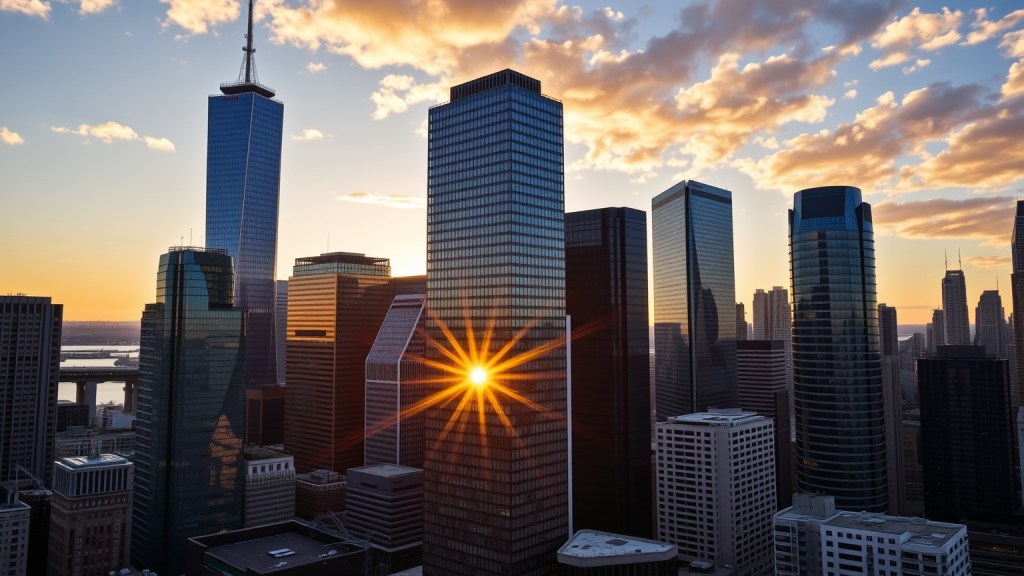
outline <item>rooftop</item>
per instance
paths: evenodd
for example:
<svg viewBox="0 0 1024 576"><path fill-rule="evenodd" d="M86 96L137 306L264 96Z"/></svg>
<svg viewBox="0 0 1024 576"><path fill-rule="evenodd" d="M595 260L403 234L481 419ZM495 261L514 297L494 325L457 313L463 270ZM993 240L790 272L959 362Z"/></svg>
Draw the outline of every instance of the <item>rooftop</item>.
<svg viewBox="0 0 1024 576"><path fill-rule="evenodd" d="M422 473L422 469L402 466L395 464L376 464L357 468L349 469L349 475L353 472L359 472L370 475L392 478L410 474Z"/></svg>
<svg viewBox="0 0 1024 576"><path fill-rule="evenodd" d="M113 454L101 454L97 456L83 456L62 458L58 463L67 467L75 469L84 468L91 468L109 466L122 466L128 464L128 460L120 456Z"/></svg>
<svg viewBox="0 0 1024 576"><path fill-rule="evenodd" d="M966 529L965 525L936 522L921 518L898 517L866 512L857 513L849 512L841 512L834 517L822 523L823 526L837 527L907 536L900 541L904 544L912 544L920 546L941 547Z"/></svg>
<svg viewBox="0 0 1024 576"><path fill-rule="evenodd" d="M204 553L236 569L248 572L249 568L258 574L269 574L290 570L294 573L297 566L315 564L327 559L362 551L349 548L333 537L323 541L295 531L285 531L277 534L222 544L214 544L219 538L202 537L194 540L210 544ZM222 537L232 535L230 533L211 535ZM245 529L238 536L244 537Z"/></svg>
<svg viewBox="0 0 1024 576"><path fill-rule="evenodd" d="M565 544L560 548L557 555L559 563L583 567L617 565L668 560L678 556L678 549L676 545L640 538L590 530L580 530Z"/></svg>
<svg viewBox="0 0 1024 576"><path fill-rule="evenodd" d="M761 421L766 417L760 416L753 412L744 412L740 409L722 409L720 410L712 409L707 412L701 413L694 413L681 416L667 418L669 423L711 426L724 426L729 427Z"/></svg>

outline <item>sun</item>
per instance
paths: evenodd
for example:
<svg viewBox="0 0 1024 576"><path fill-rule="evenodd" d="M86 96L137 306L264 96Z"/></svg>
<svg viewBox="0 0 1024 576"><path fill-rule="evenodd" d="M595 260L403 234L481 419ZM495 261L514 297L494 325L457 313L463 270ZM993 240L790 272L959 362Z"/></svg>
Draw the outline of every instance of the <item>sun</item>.
<svg viewBox="0 0 1024 576"><path fill-rule="evenodd" d="M469 378L472 383L477 386L481 386L486 383L487 379L487 373L485 369L481 367L477 367L470 371Z"/></svg>

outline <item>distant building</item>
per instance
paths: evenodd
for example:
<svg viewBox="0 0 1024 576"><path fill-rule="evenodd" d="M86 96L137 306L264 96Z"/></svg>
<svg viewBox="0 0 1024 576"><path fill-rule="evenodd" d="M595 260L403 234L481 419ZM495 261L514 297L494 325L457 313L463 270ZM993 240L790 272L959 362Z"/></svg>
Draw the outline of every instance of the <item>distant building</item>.
<svg viewBox="0 0 1024 576"><path fill-rule="evenodd" d="M135 474L131 563L162 573L180 573L184 568L185 540L190 536L239 528L242 519L244 480L242 449L244 435L246 312L233 306L233 259L223 250L177 247L160 257L156 303L147 304L142 317L136 435Z"/></svg>
<svg viewBox="0 0 1024 576"><path fill-rule="evenodd" d="M264 447L248 446L244 452L246 472L245 482L243 518L242 527L247 528L291 520L295 517L296 499L294 457Z"/></svg>
<svg viewBox="0 0 1024 576"><path fill-rule="evenodd" d="M346 479L345 475L326 470L317 470L310 473L295 474L295 503L296 517L306 520L314 520L321 514L333 513L340 516L345 510L346 498Z"/></svg>
<svg viewBox="0 0 1024 576"><path fill-rule="evenodd" d="M903 421L900 361L900 345L898 337L897 309L883 304L878 304L878 319L880 331L879 350L881 356L882 392L885 417L886 461L889 513L898 516L906 515L905 477L903 457L902 426Z"/></svg>
<svg viewBox="0 0 1024 576"><path fill-rule="evenodd" d="M945 345L961 345L966 346L972 344L966 292L966 285L965 276L962 270L947 270L942 281L942 294L945 330Z"/></svg>
<svg viewBox="0 0 1024 576"><path fill-rule="evenodd" d="M678 547L668 543L641 538L591 530L579 530L558 550L558 576L676 576L679 571Z"/></svg>
<svg viewBox="0 0 1024 576"><path fill-rule="evenodd" d="M54 446L54 458L58 460L64 458L82 456L87 456L94 446L97 453L127 455L134 455L137 435L135 430L97 430L71 426L65 431L56 434Z"/></svg>
<svg viewBox="0 0 1024 576"><path fill-rule="evenodd" d="M879 353L884 356L898 356L899 352L897 309L882 303L878 305L879 343Z"/></svg>
<svg viewBox="0 0 1024 576"><path fill-rule="evenodd" d="M0 557L3 561L4 576L29 576L27 573L30 521L31 510L28 504L20 502L14 493L10 493L5 500L0 500Z"/></svg>
<svg viewBox="0 0 1024 576"><path fill-rule="evenodd" d="M272 574L276 576L364 576L365 550L341 537L297 521L279 523L189 538L187 542L187 556L185 576L222 576L226 574L251 575Z"/></svg>
<svg viewBox="0 0 1024 576"><path fill-rule="evenodd" d="M129 566L129 554L132 531L132 508L133 464L121 457L108 454L86 457L64 458L54 463L53 489L48 558L48 576L77 576L81 574L106 574Z"/></svg>
<svg viewBox="0 0 1024 576"><path fill-rule="evenodd" d="M945 334L945 315L943 310L939 309L932 310L932 336L928 343L928 349L932 352L936 351L937 346L946 345Z"/></svg>
<svg viewBox="0 0 1024 576"><path fill-rule="evenodd" d="M428 374L422 361L425 344L423 336L426 297L422 293L395 296L366 359L365 372L365 390L364 463L368 466L374 464L396 464L417 468L422 467L424 444L422 411L411 411L413 407L439 388L424 381Z"/></svg>
<svg viewBox="0 0 1024 576"><path fill-rule="evenodd" d="M1006 317L1001 298L997 290L987 290L982 292L978 305L975 309L975 315L976 345L984 346L989 357L1003 358L1007 357L1006 325L1007 327Z"/></svg>
<svg viewBox="0 0 1024 576"><path fill-rule="evenodd" d="M925 513L928 518L943 521L1011 522L1010 515L1018 503L1020 479L1016 471L1019 455L1014 448L1014 417L1011 406L1008 362L1004 359L987 358L983 346L939 346L937 358L924 358L918 361L920 380L921 437L923 457Z"/></svg>
<svg viewBox="0 0 1024 576"><path fill-rule="evenodd" d="M972 576L1024 576L1024 529L1020 526L992 525L978 524L968 522L969 550Z"/></svg>
<svg viewBox="0 0 1024 576"><path fill-rule="evenodd" d="M822 547L825 543L820 538L820 524L838 515L833 496L799 493L793 493L792 498L793 505L775 514L773 519L775 536L774 552L776 576L823 576L827 575L822 566Z"/></svg>
<svg viewBox="0 0 1024 576"><path fill-rule="evenodd" d="M735 568L737 576L760 575L772 567L772 517L776 510L773 421L757 414L730 409L679 416L657 425L657 540L678 545L680 557L689 560L701 560Z"/></svg>
<svg viewBox="0 0 1024 576"><path fill-rule="evenodd" d="M566 309L574 335L571 346L572 388L572 527L643 536L651 536L650 383L649 334L646 213L630 208L603 208L565 214L565 243Z"/></svg>
<svg viewBox="0 0 1024 576"><path fill-rule="evenodd" d="M744 303L736 303L736 315L737 319L736 328L737 340L748 340L748 330L749 326L745 318L746 313Z"/></svg>
<svg viewBox="0 0 1024 576"><path fill-rule="evenodd" d="M49 485L53 456L53 445L56 417L63 305L52 303L50 297L32 297L21 295L0 296L0 372L3 376L3 392L0 396L0 480L7 481L19 477L18 464ZM30 481L26 475L21 474L21 480Z"/></svg>
<svg viewBox="0 0 1024 576"><path fill-rule="evenodd" d="M769 339L772 331L771 326L771 306L769 294L762 289L757 289L753 297L753 317L752 324L754 340L765 340Z"/></svg>
<svg viewBox="0 0 1024 576"><path fill-rule="evenodd" d="M654 306L656 365L655 407L659 420L680 415L705 411L709 408L732 408L738 406L736 383L736 335L732 200L731 192L691 180L678 183L652 199Z"/></svg>
<svg viewBox="0 0 1024 576"><path fill-rule="evenodd" d="M296 259L293 274L289 281L287 392L284 449L295 456L295 466L300 473L319 469L342 470L361 466L364 462L365 390L365 367L367 356L386 316L392 300L391 269L389 259L368 257L361 254L337 252Z"/></svg>
<svg viewBox="0 0 1024 576"><path fill-rule="evenodd" d="M276 293L275 312L275 343L277 362L276 361L277 379L279 384L286 383L286 353L287 331L288 287L288 280L275 280Z"/></svg>
<svg viewBox="0 0 1024 576"><path fill-rule="evenodd" d="M89 422L89 406L85 404L79 404L66 400L58 400L56 411L56 433L61 433L66 431L69 426L88 426Z"/></svg>
<svg viewBox="0 0 1024 576"><path fill-rule="evenodd" d="M921 426L919 421L905 420L902 423L902 436L905 486L904 490L905 500L905 516L920 517L925 517L924 498L924 481L921 442Z"/></svg>
<svg viewBox="0 0 1024 576"><path fill-rule="evenodd" d="M423 513L423 470L392 464L377 464L348 470L346 475L348 483L345 526L351 531L368 538L370 545L374 550L374 565L384 565L390 573L422 565Z"/></svg>
<svg viewBox="0 0 1024 576"><path fill-rule="evenodd" d="M1013 308L1012 323L1014 348L1015 378L1017 389L1013 395L1019 404L1024 397L1024 201L1018 200L1016 206L1014 222L1011 234L1011 251L1012 263L1011 286L1011 296Z"/></svg>
<svg viewBox="0 0 1024 576"><path fill-rule="evenodd" d="M792 472L792 442L790 430L790 398L786 383L786 369L785 342L781 340L751 340L737 342L737 380L741 409L773 419L776 423L774 442L775 474L777 509L788 507L794 490Z"/></svg>

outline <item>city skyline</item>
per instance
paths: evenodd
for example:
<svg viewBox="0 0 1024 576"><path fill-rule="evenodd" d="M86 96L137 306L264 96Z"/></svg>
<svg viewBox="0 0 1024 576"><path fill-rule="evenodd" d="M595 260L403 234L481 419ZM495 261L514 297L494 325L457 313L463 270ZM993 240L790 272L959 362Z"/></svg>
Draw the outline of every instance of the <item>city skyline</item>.
<svg viewBox="0 0 1024 576"><path fill-rule="evenodd" d="M382 53L386 34L378 27L366 27L367 54L347 55L342 31L354 16L322 14L323 28L285 27L281 18L297 14L298 3L256 3L258 57L262 71L294 110L285 117L278 279L283 279L293 258L330 248L379 254L393 259L396 276L424 273L426 141L417 134L429 106L443 98L435 80L450 86L483 72L463 62L465 56L506 40L514 47L484 60L489 72L509 65L526 74L535 73L566 106L568 211L615 205L648 210L650 198L686 175L730 189L735 196L737 293L744 299L758 286L787 285L784 213L801 174L810 186L816 177L797 167L784 182L781 162L800 153L837 183L863 186L880 225L879 298L898 308L907 323L923 325L939 300L943 248L964 250L970 302L1008 276L1010 209L1022 169L979 161L968 166L975 181L947 189L939 162L915 158L909 150L923 144L936 159L945 146L961 146L953 134L992 128L990 115L1002 110L1014 118L990 142L1019 131L1019 107L1010 106L1018 84L1006 80L1020 21L1003 2L980 14L965 5L886 8L836 26L819 7L796 19L771 13L739 16L731 2L712 3L723 37L735 39L755 20L769 29L761 39L735 43L735 59L693 24L678 21L678 8L656 2L641 8L584 4L579 13L558 2L531 4L509 22L485 9L452 23L458 33L474 19L494 18L495 25L463 43L437 35L425 56ZM1 255L0 292L47 294L65 305L68 320L130 320L146 301L152 275L142 265L126 271L123 282L100 289L102 271L84 264L81 250L118 245L128 260L141 261L192 235L194 244L203 243L204 96L238 66L245 7L230 1L224 13L185 9L199 4L176 0L170 10L162 3L4 3L0 10L0 49L31 55L9 65L0 159L10 212L31 216L0 220L2 241L26 248ZM606 106L623 105L622 115L605 117L605 131L621 126L642 128L632 103L607 83L626 79L632 65L651 71L656 81L639 86L688 109L669 106L648 143L633 130L619 143L588 122ZM839 138L859 117L880 118L892 134L872 134L879 149L894 143L896 155L865 160L871 187L843 172L844 161L818 139L823 128ZM777 110L743 116L724 99L722 81L747 82L775 66L787 66L772 73L797 74L796 88L774 87L764 95ZM584 55L570 53L565 75L548 75L542 67L552 64L552 46L571 37L591 48ZM696 48L678 56L685 71L661 67L658 48L681 37L696 42ZM923 136L906 124L916 104L944 122ZM72 105L52 99L58 77L90 88ZM162 193L181 199L161 219L141 218ZM731 115L720 129L707 123L701 101ZM934 184L899 185L896 172L915 172ZM81 60L42 47L73 42ZM144 75L82 66L81 61L106 62ZM571 68L582 59L595 69L589 75ZM396 160L406 169L389 171L386 164ZM53 218L53 227L41 225L44 213ZM61 282L69 271L82 281ZM55 72L35 81L40 68ZM402 26L411 16L393 15ZM593 38L601 27L604 45ZM912 58L890 67L903 54Z"/></svg>

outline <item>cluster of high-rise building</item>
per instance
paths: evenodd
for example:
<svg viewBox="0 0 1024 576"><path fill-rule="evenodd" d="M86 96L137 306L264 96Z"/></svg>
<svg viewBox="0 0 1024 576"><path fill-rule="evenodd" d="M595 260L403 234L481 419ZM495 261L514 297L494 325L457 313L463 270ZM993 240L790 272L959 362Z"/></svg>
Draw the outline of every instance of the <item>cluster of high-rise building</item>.
<svg viewBox="0 0 1024 576"><path fill-rule="evenodd" d="M1013 235L1012 318L1008 321L997 289L983 292L972 337L963 270L947 270L928 334L900 335L896 308L877 302L872 209L854 186L825 186L796 192L789 215L790 286L755 291L749 310L735 295L732 192L690 179L652 198L652 272L648 274L647 213L622 206L566 213L564 195L563 103L542 93L540 81L508 69L452 87L449 102L429 109L426 276L393 277L389 259L337 251L296 259L290 279L276 280L283 104L255 77L251 5L241 77L208 99L206 246L175 246L159 257L155 300L143 309L133 451L109 455L90 437L75 456L54 456L62 307L45 298L0 296L0 557L10 558L8 574L23 576L33 561L47 574L113 574L132 566L162 574L389 574L418 569L424 575L677 574L764 575L1011 574L1024 563L1021 497L1024 409L1019 406L1024 334L1017 307L1024 304L1024 202L1019 203ZM62 427L78 428L82 415L68 410Z"/></svg>

